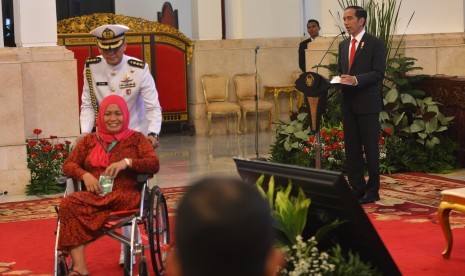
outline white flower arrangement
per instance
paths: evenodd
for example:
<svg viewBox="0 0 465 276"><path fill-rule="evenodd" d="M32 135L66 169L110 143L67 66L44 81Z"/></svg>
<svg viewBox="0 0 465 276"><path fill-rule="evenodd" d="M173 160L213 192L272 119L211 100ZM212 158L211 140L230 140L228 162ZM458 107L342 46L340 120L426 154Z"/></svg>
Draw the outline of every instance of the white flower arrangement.
<svg viewBox="0 0 465 276"><path fill-rule="evenodd" d="M286 246L282 250L288 255L286 257L288 264L285 269L281 270L281 275L298 276L323 275L328 272L331 272L335 270L335 265L328 262L329 256L325 251L320 253L317 247L317 242L315 237L311 237L306 243L300 235L296 237L297 242L290 248Z"/></svg>

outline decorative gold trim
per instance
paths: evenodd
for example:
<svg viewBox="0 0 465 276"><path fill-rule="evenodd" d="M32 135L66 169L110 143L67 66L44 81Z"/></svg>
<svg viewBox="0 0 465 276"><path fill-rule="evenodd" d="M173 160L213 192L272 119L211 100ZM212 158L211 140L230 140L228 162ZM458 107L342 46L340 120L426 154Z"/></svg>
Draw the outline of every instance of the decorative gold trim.
<svg viewBox="0 0 465 276"><path fill-rule="evenodd" d="M84 45L95 44L96 46L96 38L89 35L89 37L64 37L63 42L64 40L64 45L69 46L67 45L75 46Z"/></svg>
<svg viewBox="0 0 465 276"><path fill-rule="evenodd" d="M57 31L59 35L68 34L89 34L91 30L92 30L99 26L106 24L122 24L130 28L129 33L132 32L137 33L146 32L170 35L175 40L181 40L186 46L180 48L186 51L187 55L187 63L189 63L193 53L193 42L177 29L171 26L156 22L149 21L141 18L119 15L108 13L94 13L96 14L86 15L61 20L57 22ZM182 43L177 42L175 45L179 47Z"/></svg>
<svg viewBox="0 0 465 276"><path fill-rule="evenodd" d="M90 67L86 65L85 73L87 81L88 81L89 89L90 93L91 103L93 107L94 111L94 116L95 118L94 123L95 127L97 122L98 116L98 106L94 91L94 89L92 77L92 73Z"/></svg>
<svg viewBox="0 0 465 276"><path fill-rule="evenodd" d="M313 75L309 74L306 77L305 81L307 86L310 87L312 87L314 84L314 79Z"/></svg>
<svg viewBox="0 0 465 276"><path fill-rule="evenodd" d="M149 66L150 71L152 72L152 68L151 55L151 48L149 44L144 44L143 48L144 54L143 53L144 58L144 62L148 64Z"/></svg>
<svg viewBox="0 0 465 276"><path fill-rule="evenodd" d="M163 122L171 122L186 121L188 120L188 116L187 113L173 113L169 114L163 114Z"/></svg>
<svg viewBox="0 0 465 276"><path fill-rule="evenodd" d="M128 35L130 34L126 35L126 39L127 43L133 43L142 44L143 40L143 36L139 35Z"/></svg>
<svg viewBox="0 0 465 276"><path fill-rule="evenodd" d="M168 36L162 36L158 35L160 36L155 36L155 40L156 42L160 42L170 44L176 46L184 51L185 51L185 44L176 39L173 38Z"/></svg>

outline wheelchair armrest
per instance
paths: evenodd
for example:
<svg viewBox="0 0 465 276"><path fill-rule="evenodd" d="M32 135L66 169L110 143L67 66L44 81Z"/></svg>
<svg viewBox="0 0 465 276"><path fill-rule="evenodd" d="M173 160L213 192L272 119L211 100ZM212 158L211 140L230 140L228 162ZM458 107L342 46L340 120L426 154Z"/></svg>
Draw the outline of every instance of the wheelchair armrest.
<svg viewBox="0 0 465 276"><path fill-rule="evenodd" d="M80 181L75 180L71 178L66 178L66 183L65 181L66 186L65 195L69 195L75 192L81 191L83 190L82 185L84 184Z"/></svg>
<svg viewBox="0 0 465 276"><path fill-rule="evenodd" d="M66 187L67 181L68 178L65 176L61 176L57 178L56 183L57 185L62 187Z"/></svg>
<svg viewBox="0 0 465 276"><path fill-rule="evenodd" d="M137 175L136 181L141 184L143 184L149 179L151 175L147 174L141 174Z"/></svg>

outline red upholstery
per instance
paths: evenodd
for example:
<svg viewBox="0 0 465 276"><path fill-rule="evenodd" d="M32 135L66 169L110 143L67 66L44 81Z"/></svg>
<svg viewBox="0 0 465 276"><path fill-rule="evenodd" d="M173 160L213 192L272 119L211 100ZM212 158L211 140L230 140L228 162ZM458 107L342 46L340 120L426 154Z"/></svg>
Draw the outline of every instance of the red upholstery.
<svg viewBox="0 0 465 276"><path fill-rule="evenodd" d="M140 44L128 44L125 53L126 55L138 58L139 59L143 60L143 54L142 45Z"/></svg>
<svg viewBox="0 0 465 276"><path fill-rule="evenodd" d="M155 61L156 67L156 74L155 79L158 91L159 91L159 100L164 112L179 112L187 109L187 94L182 92L187 90L187 74L185 65L185 54L177 48L167 44L157 44L155 47L155 53L156 57ZM168 111L165 107L169 107Z"/></svg>
<svg viewBox="0 0 465 276"><path fill-rule="evenodd" d="M179 48L184 42L170 36L166 36L166 39L159 42L154 38L164 38L162 34L149 32L144 34L132 33L127 34L127 39L128 45L125 53L130 56L136 57L148 63L156 84L159 95L159 99L163 112L163 122L182 122L188 120L187 89L187 50ZM66 46L69 50L73 51L77 62L79 109L81 104L81 97L83 86L83 78L84 64L87 57L100 55L94 40L89 34L73 34L71 35L59 35L58 40L59 44ZM173 44L169 43L174 40Z"/></svg>

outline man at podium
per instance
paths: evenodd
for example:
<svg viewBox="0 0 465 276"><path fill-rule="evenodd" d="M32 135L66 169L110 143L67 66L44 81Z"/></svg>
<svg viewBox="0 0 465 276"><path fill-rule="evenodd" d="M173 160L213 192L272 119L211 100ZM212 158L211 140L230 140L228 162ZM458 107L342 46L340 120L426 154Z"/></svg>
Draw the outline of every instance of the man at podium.
<svg viewBox="0 0 465 276"><path fill-rule="evenodd" d="M384 77L386 65L384 44L381 40L365 32L365 25L368 13L360 6L349 6L344 11L343 19L345 27L350 36L339 44L338 72L340 76L341 90L341 110L342 114L346 156L346 166L349 183L353 189L354 196L358 198L361 204L371 203L379 200L380 174L379 147L378 142L380 127L379 114L382 110L381 82ZM364 154L367 162L369 178L367 182L364 177Z"/></svg>

